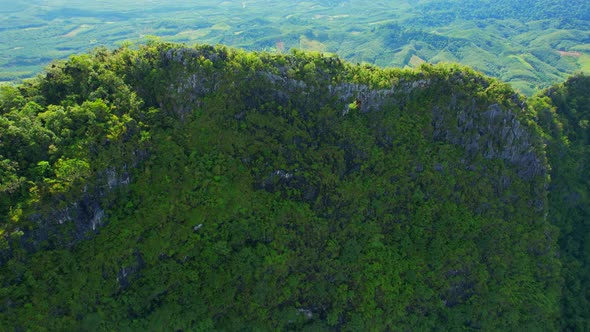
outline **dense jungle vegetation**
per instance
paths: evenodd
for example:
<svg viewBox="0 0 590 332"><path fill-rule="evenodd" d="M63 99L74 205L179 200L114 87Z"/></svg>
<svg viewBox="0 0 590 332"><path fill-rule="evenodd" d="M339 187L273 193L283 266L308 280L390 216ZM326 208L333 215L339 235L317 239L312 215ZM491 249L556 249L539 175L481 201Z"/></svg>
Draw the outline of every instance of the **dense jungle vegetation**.
<svg viewBox="0 0 590 332"><path fill-rule="evenodd" d="M335 56L296 51L287 54L255 53L218 46L187 46L153 41L137 48L127 46L111 51L103 48L51 64L42 75L21 84L0 87L0 325L11 330L195 330L391 330L395 331L452 330L584 330L589 328L588 253L589 183L586 174L589 153L590 79L580 74L527 100L498 80L458 65L423 65L416 69L387 69L348 63Z"/></svg>
<svg viewBox="0 0 590 332"><path fill-rule="evenodd" d="M539 118L550 138L548 142L547 154L551 162L552 170L549 191L549 216L551 223L559 227L561 234L559 240L564 282L562 301L562 330L575 331L582 331L590 329L590 251L590 180L587 175L590 161L590 76L575 76L564 83L553 87L544 92L542 98L554 106L539 107Z"/></svg>
<svg viewBox="0 0 590 332"><path fill-rule="evenodd" d="M15 0L3 2L0 10L0 81L12 81L36 75L52 59L65 58L74 53L82 53L101 45L111 49L118 47L128 40L145 43L147 36L156 36L166 41L230 45L254 51L288 52L292 48L334 53L351 62L368 63L380 66L417 67L422 63L457 62L509 83L516 89L529 96L580 71L590 72L590 2L583 0L523 0L519 1L497 0L410 0L388 1L332 0L247 0L237 1L215 0L179 0L171 4L164 1L112 0L93 2L78 0Z"/></svg>

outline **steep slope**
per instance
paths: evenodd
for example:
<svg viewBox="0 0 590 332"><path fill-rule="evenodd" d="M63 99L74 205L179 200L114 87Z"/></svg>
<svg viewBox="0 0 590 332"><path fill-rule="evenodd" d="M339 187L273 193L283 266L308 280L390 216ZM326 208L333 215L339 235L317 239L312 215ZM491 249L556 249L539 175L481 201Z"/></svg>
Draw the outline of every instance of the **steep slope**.
<svg viewBox="0 0 590 332"><path fill-rule="evenodd" d="M2 207L4 250L0 312L1 325L27 329L173 330L282 330L286 329L353 330L552 329L557 319L559 291L556 233L546 220L548 171L541 133L525 103L506 85L458 66L424 66L419 70L389 70L346 64L336 57L299 53L284 55L259 54L206 46L191 48L170 44L152 43L137 50L98 51L59 63L27 86L2 90L2 152ZM31 139L42 134L45 140Z"/></svg>
<svg viewBox="0 0 590 332"><path fill-rule="evenodd" d="M539 122L547 134L548 147L547 152L552 164L549 203L550 221L560 228L560 258L563 263L564 290L562 300L562 312L561 326L562 330L581 331L590 329L590 290L589 286L590 266L590 197L590 181L588 177L588 168L590 164L590 77L577 75L562 84L552 87L539 96L535 103L539 116Z"/></svg>

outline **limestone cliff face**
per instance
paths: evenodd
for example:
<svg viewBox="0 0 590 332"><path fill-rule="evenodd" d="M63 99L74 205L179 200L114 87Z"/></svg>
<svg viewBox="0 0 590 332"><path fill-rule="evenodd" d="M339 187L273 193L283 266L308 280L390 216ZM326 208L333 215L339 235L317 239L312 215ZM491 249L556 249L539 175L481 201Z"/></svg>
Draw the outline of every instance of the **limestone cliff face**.
<svg viewBox="0 0 590 332"><path fill-rule="evenodd" d="M376 86L366 79L354 77L354 69L345 66L337 59L328 57L320 59L329 69L316 68L311 72L306 72L306 63L291 62L281 63L270 69L259 70L255 67L239 73L222 71L230 60L227 54L210 50L198 52L193 49L180 48L159 53L161 61L176 74L166 81L164 92L159 94L157 105L170 113L181 117L207 105L207 97L212 94L227 95L228 103L240 103L242 111L234 115L238 120L265 103L272 102L285 107L294 107L303 115L325 107L336 109L343 118L351 111L351 104L359 112L387 112L392 109L408 112L429 112L431 116L430 128L425 128L433 142L447 142L461 147L465 152L464 167L476 169L477 158L499 160L515 167L518 177L533 184L534 197L528 204L538 212L545 210L545 194L547 186L548 166L537 126L526 119L527 107L523 99L512 92L504 95L502 102L489 92L496 83L470 72L454 68L444 75L431 69L408 73L385 74L387 83ZM496 184L498 190L506 190L510 185L510 180L500 176ZM195 64L203 63L203 58L211 62L209 66ZM186 69L179 72L178 68Z"/></svg>
<svg viewBox="0 0 590 332"><path fill-rule="evenodd" d="M501 161L513 166L521 179L530 182L532 186L529 205L541 213L545 208L547 165L538 134L518 114L524 112L524 103L514 95L503 105L486 93L491 84L487 79L459 69L451 69L449 73L441 74L435 70L379 72L380 81L377 85L368 78L358 77L356 68L346 65L336 58L323 56L319 59L284 57L264 57L261 63L253 63L250 68L229 69L234 57L225 50L204 47L199 50L188 48L171 48L152 55L156 57L148 71L158 72L160 76L157 83L146 81L146 65L138 60L127 67L129 84L145 102L147 107L156 107L173 120L182 122L197 110L210 107L211 96L223 95L225 104L232 105L233 119L240 121L263 105L270 103L286 108L295 109L303 118L312 118L312 113L323 108L333 109L337 117L344 118L352 112L388 112L428 114L430 121L422 131L432 143L443 142L461 147L465 153L464 158L456 161L458 166L480 171L483 176L495 176L477 167L478 158ZM56 227L73 227L70 233L76 241L84 238L88 232L96 231L106 219L105 197L114 189L133 181L132 172L124 166L108 168L95 176L94 184L86 187L79 198L43 213L31 215L31 219L41 227L22 238L32 246L49 238ZM318 192L295 174L291 179L281 177L282 181L297 182L306 190L305 198L314 199ZM495 182L497 192L511 187L511 180L501 175ZM354 147L347 155L347 163L352 165L355 158L361 158L366 152ZM276 169L259 179L262 186L277 172L289 174L288 170ZM141 167L142 158L122 163ZM379 141L388 142L393 138L384 132Z"/></svg>
<svg viewBox="0 0 590 332"><path fill-rule="evenodd" d="M112 194L114 190L121 190L132 181L131 175L125 164L122 168L111 167L98 174L95 179L84 186L78 195L71 199L56 198L51 206L42 206L38 212L29 216L30 220L38 226L24 233L20 240L21 244L29 251L35 251L39 249L41 244L47 245L51 248L63 246L69 247L80 241L88 238L107 222L108 216L105 211L112 205L115 198Z"/></svg>

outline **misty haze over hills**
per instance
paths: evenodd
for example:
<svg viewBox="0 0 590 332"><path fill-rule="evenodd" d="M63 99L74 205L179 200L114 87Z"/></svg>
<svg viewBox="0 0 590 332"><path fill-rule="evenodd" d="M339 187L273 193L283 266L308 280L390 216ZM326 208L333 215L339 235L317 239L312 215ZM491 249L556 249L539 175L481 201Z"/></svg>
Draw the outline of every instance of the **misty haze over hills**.
<svg viewBox="0 0 590 332"><path fill-rule="evenodd" d="M361 1L208 1L183 1L171 3L159 1L103 1L99 3L75 1L7 1L0 10L6 15L0 26L0 80L12 80L34 75L52 59L61 58L102 45L113 48L126 41L145 43L147 36L156 36L165 40L188 43L223 44L253 50L284 52L294 48L334 53L350 61L372 63L380 66L415 67L424 62L459 62L511 83L516 88L527 94L562 80L573 73L590 70L590 10L586 1L405 1L368 3Z"/></svg>

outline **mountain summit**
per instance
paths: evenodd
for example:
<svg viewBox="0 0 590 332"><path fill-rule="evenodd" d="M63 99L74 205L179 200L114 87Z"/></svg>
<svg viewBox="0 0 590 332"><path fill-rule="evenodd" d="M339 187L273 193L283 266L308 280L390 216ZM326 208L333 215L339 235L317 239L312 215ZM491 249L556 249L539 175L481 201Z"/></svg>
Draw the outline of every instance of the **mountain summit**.
<svg viewBox="0 0 590 332"><path fill-rule="evenodd" d="M386 69L347 63L334 56L295 51L289 54L252 53L221 47L181 45L153 42L135 49L125 47L111 52L103 49L52 64L43 75L22 85L3 87L0 102L0 206L2 247L0 322L17 330L393 330L556 330L561 288L557 229L550 224L548 195L550 171L545 145L549 137L538 123L536 110L504 83L457 65L423 65L417 70ZM548 108L546 125L557 119Z"/></svg>

